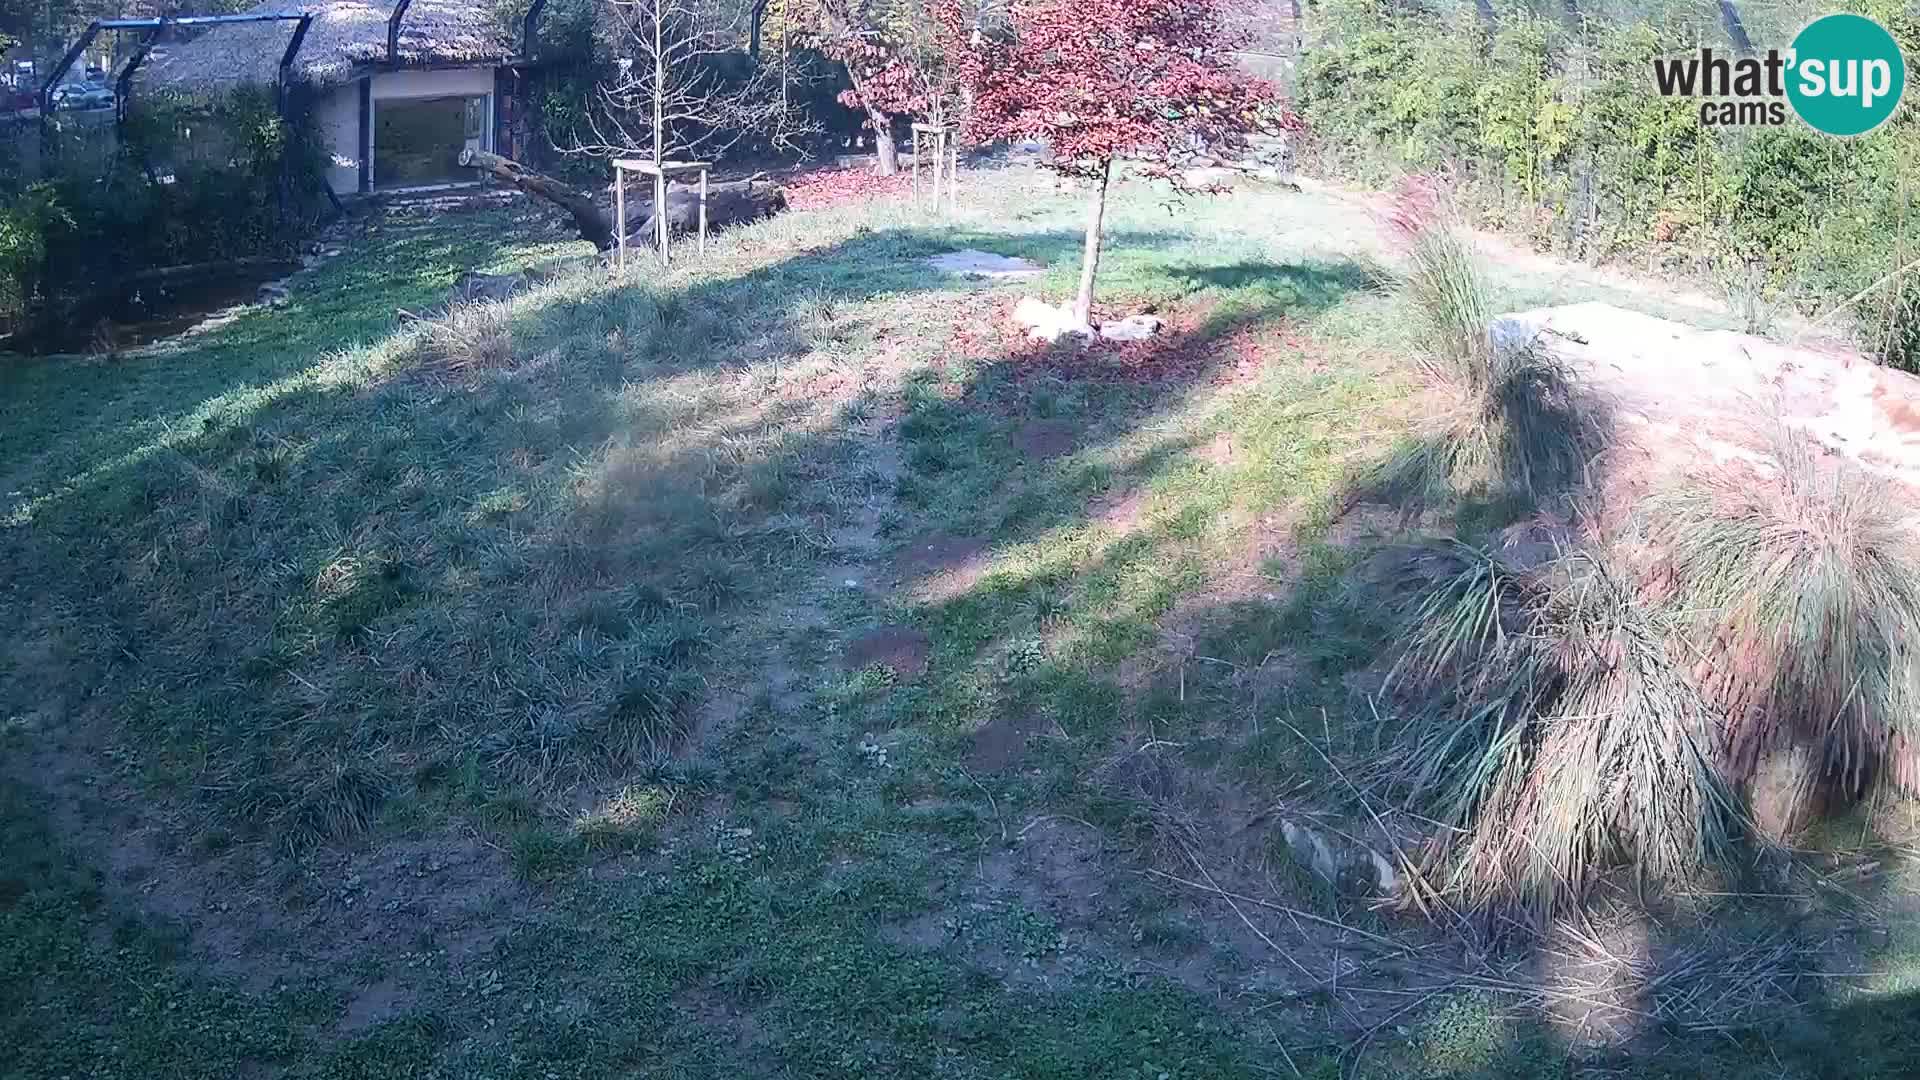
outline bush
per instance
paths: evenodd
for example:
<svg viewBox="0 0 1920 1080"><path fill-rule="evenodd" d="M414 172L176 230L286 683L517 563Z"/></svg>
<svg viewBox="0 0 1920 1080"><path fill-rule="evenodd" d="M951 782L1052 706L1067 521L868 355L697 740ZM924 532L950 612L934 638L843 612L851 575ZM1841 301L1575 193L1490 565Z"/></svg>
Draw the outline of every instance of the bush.
<svg viewBox="0 0 1920 1080"><path fill-rule="evenodd" d="M57 192L51 185L34 184L0 209L0 328L21 319L39 295L47 257L49 235L72 227L72 220L61 206Z"/></svg>
<svg viewBox="0 0 1920 1080"><path fill-rule="evenodd" d="M1588 462L1605 446L1609 417L1597 399L1582 390L1572 372L1549 350L1529 341L1493 339L1491 301L1478 261L1447 187L1430 178L1416 177L1402 183L1389 224L1406 249L1406 267L1394 281L1402 298L1422 325L1428 345L1427 367L1446 399L1415 438L1390 458L1374 484L1380 494L1401 505L1441 501L1452 494L1515 500L1527 504L1572 490L1585 476Z"/></svg>
<svg viewBox="0 0 1920 1080"><path fill-rule="evenodd" d="M1679 605L1693 619L1693 637L1702 644L1701 684L1727 719L1724 755L1731 774L1745 780L1769 756L1793 746L1810 748L1821 779L1845 798L1857 797L1875 779L1892 738L1912 731L1920 656L1920 549L1896 491L1856 466L1827 459L1801 437L1778 431L1764 471L1720 471L1699 487L1668 495L1655 503L1654 536Z"/></svg>
<svg viewBox="0 0 1920 1080"><path fill-rule="evenodd" d="M1422 702L1401 721L1385 766L1388 783L1447 828L1430 847L1431 865L1446 888L1477 904L1510 902L1544 911L1575 900L1598 873L1624 863L1649 882L1684 883L1706 867L1728 864L1742 817L1731 789L1713 763L1712 716L1673 655L1665 617L1638 594L1628 569L1600 552L1572 551L1532 571L1509 566L1489 552L1455 545L1418 551L1408 565L1421 583L1409 605L1408 644L1388 686Z"/></svg>
<svg viewBox="0 0 1920 1080"><path fill-rule="evenodd" d="M1428 849L1428 870L1444 887L1476 905L1514 905L1544 912L1573 901L1602 873L1624 865L1646 882L1680 883L1739 865L1737 842L1757 816L1770 830L1793 831L1822 810L1865 798L1877 785L1912 790L1920 775L1915 711L1920 699L1920 541L1885 485L1853 464L1825 457L1802 438L1782 432L1761 467L1735 465L1652 499L1637 530L1571 534L1554 556L1523 566L1494 551L1453 542L1404 549L1387 575L1403 588L1401 650L1387 681L1389 750L1376 761L1383 782L1418 813L1443 825Z"/></svg>
<svg viewBox="0 0 1920 1080"><path fill-rule="evenodd" d="M1869 136L1842 142L1796 127L1742 130L1701 126L1690 100L1662 97L1651 88L1650 59L1705 44L1720 46L1718 21L1682 10L1625 26L1594 21L1577 37L1562 24L1505 8L1493 31L1468 15L1441 16L1402 6L1338 0L1327 8L1326 34L1304 55L1296 98L1312 138L1303 160L1324 170L1373 183L1408 172L1450 168L1469 207L1501 227L1577 258L1634 260L1699 274L1718 266L1753 264L1765 273L1769 292L1789 296L1808 310L1824 311L1895 269L1902 253L1920 252L1920 217L1909 208L1904 178L1920 158L1920 117L1908 110ZM1920 45L1920 23L1896 4L1869 4L1911 53ZM1861 311L1862 343L1895 364L1910 353L1875 334L1875 311ZM1769 29L1790 39L1796 24Z"/></svg>

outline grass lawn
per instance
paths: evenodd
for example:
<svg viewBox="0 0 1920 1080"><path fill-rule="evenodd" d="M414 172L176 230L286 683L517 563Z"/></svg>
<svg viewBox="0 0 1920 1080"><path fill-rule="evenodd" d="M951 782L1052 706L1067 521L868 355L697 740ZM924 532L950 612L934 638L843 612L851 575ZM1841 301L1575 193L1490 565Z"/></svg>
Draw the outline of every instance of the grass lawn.
<svg viewBox="0 0 1920 1080"><path fill-rule="evenodd" d="M791 214L723 236L708 258L614 278L500 210L372 233L304 279L293 300L148 356L0 362L0 1076L14 1077L1016 1077L1908 1075L1916 1047L1905 967L1920 938L1890 930L1853 957L1880 978L1844 995L1805 966L1834 932L1825 901L1783 925L1724 904L1642 922L1636 972L1658 974L1709 923L1753 948L1708 965L1752 1011L1718 1031L1693 974L1626 987L1608 1015L1632 1032L1612 1049L1570 1043L1549 950L1473 957L1443 928L1336 893L1291 856L1280 823L1353 808L1329 762L1363 759L1371 729L1354 687L1391 643L1385 617L1342 600L1347 571L1404 523L1348 496L1422 410L1408 313L1373 284L1381 242L1367 212L1331 196L1260 190L1170 208L1143 182L1118 190L1101 305L1167 316L1162 339L1083 355L1030 348L1006 327L1022 290L1064 295L1077 275L1079 197L1032 173L982 175L957 220L931 221L894 201ZM1724 326L1726 317L1536 261L1501 278L1503 308L1594 298ZM461 273L580 264L507 304L463 307L437 324L396 325L395 311L434 305ZM1045 263L1041 282L997 285L940 277L923 258L967 246ZM1806 959L1771 998L1772 958Z"/></svg>

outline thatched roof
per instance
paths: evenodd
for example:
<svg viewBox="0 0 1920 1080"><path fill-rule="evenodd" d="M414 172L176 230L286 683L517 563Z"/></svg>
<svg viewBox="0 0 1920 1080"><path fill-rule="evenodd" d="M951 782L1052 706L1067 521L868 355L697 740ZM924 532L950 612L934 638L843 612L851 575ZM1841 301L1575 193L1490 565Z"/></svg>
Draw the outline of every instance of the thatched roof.
<svg viewBox="0 0 1920 1080"><path fill-rule="evenodd" d="M140 73L140 83L157 90L205 90L245 83L272 85L277 78L279 61L297 23L290 21L215 26L190 41L157 46ZM313 13L315 18L294 66L294 79L318 86L334 85L355 76L357 69L387 62L387 25L393 6L364 0L267 0L248 13ZM397 60L403 66L486 64L500 62L516 54L516 42L490 4L476 0L413 0L402 19Z"/></svg>

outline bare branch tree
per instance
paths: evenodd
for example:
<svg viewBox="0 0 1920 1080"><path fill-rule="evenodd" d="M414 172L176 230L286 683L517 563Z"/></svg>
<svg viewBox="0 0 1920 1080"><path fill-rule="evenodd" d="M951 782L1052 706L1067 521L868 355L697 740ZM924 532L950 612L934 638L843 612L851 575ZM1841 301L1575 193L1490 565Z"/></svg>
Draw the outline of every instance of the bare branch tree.
<svg viewBox="0 0 1920 1080"><path fill-rule="evenodd" d="M597 107L588 110L584 122L592 137L577 140L569 152L598 156L648 158L655 164L693 157L718 158L745 138L760 136L777 148L789 148L808 125L788 102L781 68L758 64L747 50L754 14L754 5L736 0L615 0L609 5L616 75L597 88Z"/></svg>

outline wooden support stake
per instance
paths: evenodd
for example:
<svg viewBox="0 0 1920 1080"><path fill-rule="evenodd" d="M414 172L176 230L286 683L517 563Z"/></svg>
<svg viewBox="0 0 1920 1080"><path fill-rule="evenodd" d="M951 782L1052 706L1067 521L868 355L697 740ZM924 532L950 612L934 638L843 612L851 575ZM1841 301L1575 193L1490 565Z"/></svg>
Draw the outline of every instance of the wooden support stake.
<svg viewBox="0 0 1920 1080"><path fill-rule="evenodd" d="M624 270L626 263L627 229L625 191L625 170L615 164L616 224L617 266Z"/></svg>
<svg viewBox="0 0 1920 1080"><path fill-rule="evenodd" d="M663 171L655 173L655 183L654 218L656 226L656 236L660 260L663 266L669 263L669 249L670 227L666 211L667 203L667 176Z"/></svg>
<svg viewBox="0 0 1920 1080"><path fill-rule="evenodd" d="M708 209L709 175L708 170L702 168L700 172L699 207L699 240L698 247L699 253L703 258L706 254L708 225Z"/></svg>

